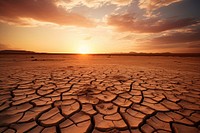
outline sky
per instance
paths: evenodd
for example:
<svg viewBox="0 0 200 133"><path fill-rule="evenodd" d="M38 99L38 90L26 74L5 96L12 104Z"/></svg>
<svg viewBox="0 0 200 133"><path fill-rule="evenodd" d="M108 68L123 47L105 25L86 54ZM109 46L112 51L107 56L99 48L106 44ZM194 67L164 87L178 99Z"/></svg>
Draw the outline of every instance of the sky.
<svg viewBox="0 0 200 133"><path fill-rule="evenodd" d="M25 50L39 52L62 53L116 53L139 52L157 53L162 52L187 53L200 53L200 0L0 0L0 50Z"/></svg>

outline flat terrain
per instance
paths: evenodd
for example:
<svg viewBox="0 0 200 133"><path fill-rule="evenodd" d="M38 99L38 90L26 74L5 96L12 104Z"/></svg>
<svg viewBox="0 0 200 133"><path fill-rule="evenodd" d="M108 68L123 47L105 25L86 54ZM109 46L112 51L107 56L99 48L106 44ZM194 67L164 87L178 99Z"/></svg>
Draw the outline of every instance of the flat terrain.
<svg viewBox="0 0 200 133"><path fill-rule="evenodd" d="M104 132L115 133L149 133L153 132L158 133L168 133L172 132L179 133L200 133L200 57L181 57L159 56L117 56L77 55L14 55L10 55L0 55L0 132L9 133L20 133L24 132L35 133L85 133L100 133Z"/></svg>

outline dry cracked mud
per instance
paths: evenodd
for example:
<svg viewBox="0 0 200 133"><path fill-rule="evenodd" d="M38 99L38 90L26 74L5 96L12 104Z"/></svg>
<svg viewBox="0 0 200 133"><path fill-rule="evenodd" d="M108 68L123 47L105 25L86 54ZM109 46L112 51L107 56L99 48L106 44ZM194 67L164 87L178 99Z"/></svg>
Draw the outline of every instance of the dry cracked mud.
<svg viewBox="0 0 200 133"><path fill-rule="evenodd" d="M123 65L108 64L106 65L66 65L53 67L43 64L42 68L40 65L27 67L26 65L16 67L12 64L6 69L5 65L1 65L0 87L0 132L7 133L21 133L23 132L34 133L101 133L105 132L112 133L168 133L172 132L179 133L200 133L200 78L199 73L184 73L180 71L169 71L163 68L149 69L142 67L138 67ZM39 62L40 64L45 62Z"/></svg>

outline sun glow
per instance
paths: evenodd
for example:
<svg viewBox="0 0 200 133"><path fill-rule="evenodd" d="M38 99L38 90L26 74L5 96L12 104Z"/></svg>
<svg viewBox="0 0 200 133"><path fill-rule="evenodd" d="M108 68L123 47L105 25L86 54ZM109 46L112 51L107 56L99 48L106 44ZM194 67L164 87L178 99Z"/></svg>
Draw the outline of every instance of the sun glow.
<svg viewBox="0 0 200 133"><path fill-rule="evenodd" d="M77 51L81 54L88 54L90 51L90 49L88 45L80 45L79 47L79 51Z"/></svg>

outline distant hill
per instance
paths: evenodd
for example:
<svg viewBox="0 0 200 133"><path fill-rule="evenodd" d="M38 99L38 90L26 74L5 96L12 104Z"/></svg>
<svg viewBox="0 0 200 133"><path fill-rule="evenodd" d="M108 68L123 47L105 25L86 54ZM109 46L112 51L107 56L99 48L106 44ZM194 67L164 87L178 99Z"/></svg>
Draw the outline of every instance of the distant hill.
<svg viewBox="0 0 200 133"><path fill-rule="evenodd" d="M200 57L200 53L172 53L168 52L158 53L145 53L139 52L141 53L135 52L131 52L127 53L102 53L94 54L96 53L90 54L89 55L102 56L100 55L108 55L109 57L114 56L170 56L185 57ZM31 51L21 50L2 50L1 52L0 50L0 54L35 54L56 55L79 55L79 53L43 53L45 52L41 53Z"/></svg>
<svg viewBox="0 0 200 133"><path fill-rule="evenodd" d="M111 54L107 53L106 55L109 54L107 55L118 56L170 56L185 57L200 57L200 53L172 53L168 52L154 53L150 53L136 52L130 52L128 53L109 53ZM101 55L105 55L103 54L98 54Z"/></svg>
<svg viewBox="0 0 200 133"><path fill-rule="evenodd" d="M34 54L36 53L32 51L20 50L2 50L1 49L0 54Z"/></svg>

